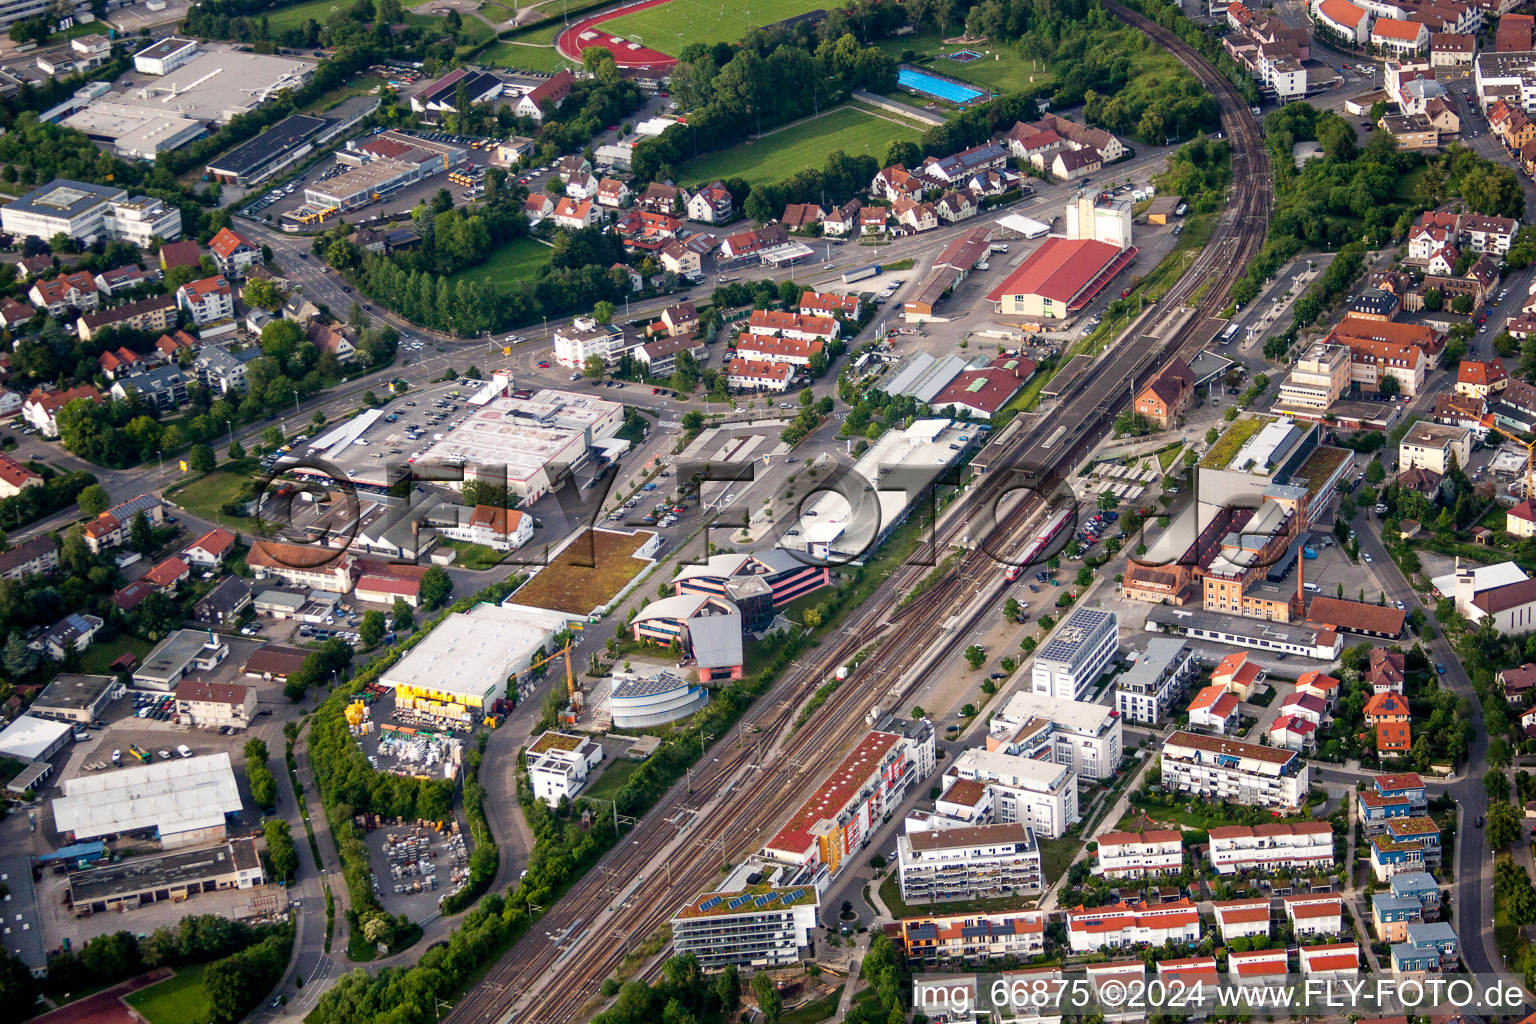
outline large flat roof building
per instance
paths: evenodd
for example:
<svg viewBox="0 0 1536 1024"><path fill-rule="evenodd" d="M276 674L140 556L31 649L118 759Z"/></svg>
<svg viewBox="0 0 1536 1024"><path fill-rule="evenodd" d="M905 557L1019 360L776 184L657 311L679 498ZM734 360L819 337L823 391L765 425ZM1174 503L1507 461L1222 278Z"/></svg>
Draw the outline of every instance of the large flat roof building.
<svg viewBox="0 0 1536 1024"><path fill-rule="evenodd" d="M1115 613L1083 608L1071 611L1036 653L1032 673L1033 692L1071 701L1082 700L1118 655L1119 633L1118 618Z"/></svg>
<svg viewBox="0 0 1536 1024"><path fill-rule="evenodd" d="M207 171L217 181L244 186L261 181L312 151L314 138L322 132L330 122L323 118L295 114L286 118L207 165Z"/></svg>
<svg viewBox="0 0 1536 1024"><path fill-rule="evenodd" d="M76 240L89 243L105 233L105 222L111 202L127 198L127 193L124 189L63 179L55 179L0 207L0 226L9 234L47 239L61 232Z"/></svg>
<svg viewBox="0 0 1536 1024"><path fill-rule="evenodd" d="M68 743L74 727L71 723L24 714L0 732L0 755L27 762L45 761Z"/></svg>
<svg viewBox="0 0 1536 1024"><path fill-rule="evenodd" d="M760 884L700 893L678 910L670 922L676 952L693 954L704 968L715 968L732 964L757 967L777 966L797 962L801 949L812 945L820 894L813 883L782 888Z"/></svg>
<svg viewBox="0 0 1536 1024"><path fill-rule="evenodd" d="M509 679L528 668L536 652L573 618L560 612L544 612L541 617L525 606L508 607L481 603L466 613L451 613L420 641L408 654L379 677L380 684L395 689L397 702L403 699L431 701L477 710L505 696Z"/></svg>
<svg viewBox="0 0 1536 1024"><path fill-rule="evenodd" d="M175 849L225 838L226 816L241 811L242 805L228 752L162 761L66 780L63 784L64 795L52 801L56 828L76 841L142 834L157 836L164 849Z"/></svg>
<svg viewBox="0 0 1536 1024"><path fill-rule="evenodd" d="M68 880L68 899L76 913L101 913L132 910L159 902L184 900L200 893L232 889L247 889L266 884L260 858L254 839L242 838L212 848L182 851L159 857L140 857L71 873Z"/></svg>
<svg viewBox="0 0 1536 1024"><path fill-rule="evenodd" d="M63 673L56 677L35 699L28 709L29 713L41 717L80 723L88 723L101 717L107 705L121 693L121 688L112 676Z"/></svg>
<svg viewBox="0 0 1536 1024"><path fill-rule="evenodd" d="M1123 730L1120 713L1112 707L1096 703L1063 699L1043 693L1021 692L1012 696L1003 709L993 717L989 725L987 747L1052 761L1071 768L1080 776L1096 780L1108 779L1117 769L1121 759Z"/></svg>

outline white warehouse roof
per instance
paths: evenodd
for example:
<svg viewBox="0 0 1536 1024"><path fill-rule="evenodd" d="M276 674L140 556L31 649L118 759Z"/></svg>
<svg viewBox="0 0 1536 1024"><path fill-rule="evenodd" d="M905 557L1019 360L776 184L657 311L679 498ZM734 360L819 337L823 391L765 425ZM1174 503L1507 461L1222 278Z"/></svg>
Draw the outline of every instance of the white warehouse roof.
<svg viewBox="0 0 1536 1024"><path fill-rule="evenodd" d="M50 720L27 714L21 716L0 734L0 754L25 761L32 761L44 759L62 735L72 732L73 723Z"/></svg>
<svg viewBox="0 0 1536 1024"><path fill-rule="evenodd" d="M166 760L67 780L63 784L64 796L53 800L55 823L60 832L72 832L77 841L155 828L162 836L223 825L226 814L237 813L242 806L228 752L190 758Z"/></svg>
<svg viewBox="0 0 1536 1024"><path fill-rule="evenodd" d="M504 695L509 677L528 668L535 652L574 616L540 610L543 615L533 615L525 606L481 604L464 613L450 614L402 659L379 678L382 685L393 688L403 685L425 687L457 695L495 699Z"/></svg>

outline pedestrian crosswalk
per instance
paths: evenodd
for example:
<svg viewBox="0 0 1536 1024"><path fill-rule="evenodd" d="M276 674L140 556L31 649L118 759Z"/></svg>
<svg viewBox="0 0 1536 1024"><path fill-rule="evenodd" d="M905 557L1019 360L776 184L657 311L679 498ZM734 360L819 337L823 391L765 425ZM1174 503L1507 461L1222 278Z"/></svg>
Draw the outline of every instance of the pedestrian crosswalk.
<svg viewBox="0 0 1536 1024"><path fill-rule="evenodd" d="M658 427L666 429L673 429L680 428L682 424L680 420L672 419L666 419L658 421Z"/></svg>

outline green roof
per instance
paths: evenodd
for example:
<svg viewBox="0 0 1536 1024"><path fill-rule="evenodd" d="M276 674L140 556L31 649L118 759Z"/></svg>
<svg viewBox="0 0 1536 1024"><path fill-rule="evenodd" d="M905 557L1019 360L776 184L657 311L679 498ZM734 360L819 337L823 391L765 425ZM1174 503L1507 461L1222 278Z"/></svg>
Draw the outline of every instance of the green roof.
<svg viewBox="0 0 1536 1024"><path fill-rule="evenodd" d="M691 918L745 914L768 911L818 903L817 889L813 883L797 886L776 888L765 885L748 886L738 891L701 893L678 911L676 917Z"/></svg>
<svg viewBox="0 0 1536 1024"><path fill-rule="evenodd" d="M1218 470L1225 469L1244 445L1266 425L1275 421L1277 417L1258 415L1240 417L1233 422L1211 447L1199 463L1200 467Z"/></svg>

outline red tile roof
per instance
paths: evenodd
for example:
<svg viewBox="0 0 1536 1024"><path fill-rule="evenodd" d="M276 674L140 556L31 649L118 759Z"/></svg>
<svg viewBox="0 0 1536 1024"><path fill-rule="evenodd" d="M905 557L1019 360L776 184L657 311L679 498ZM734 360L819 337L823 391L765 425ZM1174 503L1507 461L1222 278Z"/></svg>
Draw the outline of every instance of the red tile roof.
<svg viewBox="0 0 1536 1024"><path fill-rule="evenodd" d="M0 455L0 480L14 487L19 488L25 486L32 481L41 481L42 477L37 473L6 455Z"/></svg>
<svg viewBox="0 0 1536 1024"><path fill-rule="evenodd" d="M1057 302L1068 303L1101 273L1122 251L1110 243L1086 239L1073 240L1051 236L998 286L987 295L989 301L1001 301L1005 295L1037 294Z"/></svg>
<svg viewBox="0 0 1536 1024"><path fill-rule="evenodd" d="M1416 41L1424 31L1424 27L1421 23L1413 21L1403 21L1387 18L1377 18L1372 27L1372 35L1407 42Z"/></svg>
<svg viewBox="0 0 1536 1024"><path fill-rule="evenodd" d="M241 248L256 249L253 244L229 228L223 228L209 241L208 246L218 257L228 258Z"/></svg>
<svg viewBox="0 0 1536 1024"><path fill-rule="evenodd" d="M823 818L833 818L842 811L864 783L875 773L882 758L899 739L895 734L871 730L843 759L811 797L804 802L768 845L773 850L804 850L811 846L813 838L808 831Z"/></svg>
<svg viewBox="0 0 1536 1024"><path fill-rule="evenodd" d="M190 572L190 566L178 556L171 556L153 568L142 578L161 587L171 587Z"/></svg>

